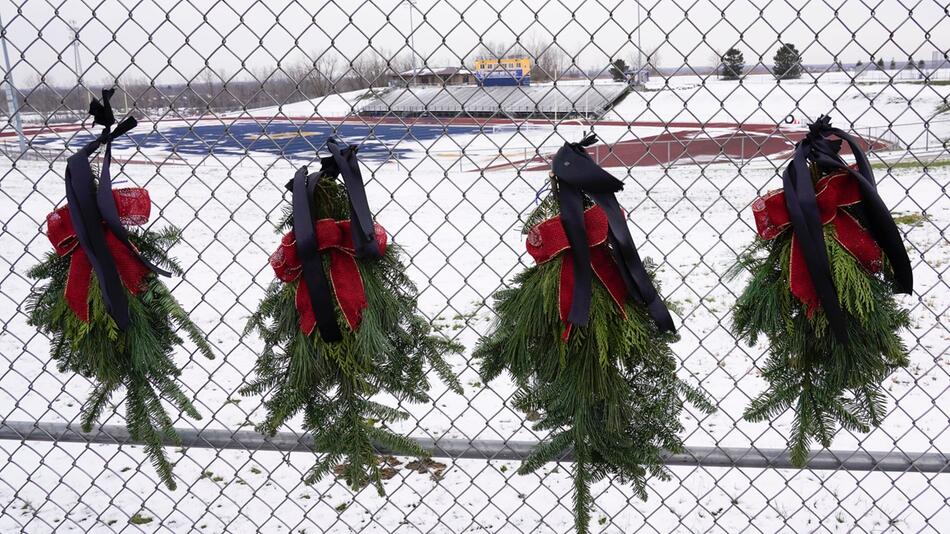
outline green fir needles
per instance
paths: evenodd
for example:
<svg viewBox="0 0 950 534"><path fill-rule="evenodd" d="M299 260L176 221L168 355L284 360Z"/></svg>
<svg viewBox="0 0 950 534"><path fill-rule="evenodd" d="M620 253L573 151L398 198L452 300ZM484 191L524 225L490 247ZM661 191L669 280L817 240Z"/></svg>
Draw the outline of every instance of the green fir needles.
<svg viewBox="0 0 950 534"><path fill-rule="evenodd" d="M271 436L294 415L303 412L303 428L314 436L314 451L322 455L305 476L305 483L313 483L335 471L355 490L373 483L380 495L384 494L377 450L417 457L429 456L416 442L391 430L389 424L407 419L409 414L376 400L379 395L389 395L400 401L423 403L431 401L428 392L430 385L428 370L432 371L455 392L462 394L461 386L445 358L445 354L461 352L460 345L432 333L430 323L416 312L417 290L405 273L405 266L398 260L399 248L390 244L381 258L367 261L357 260L368 304L357 331L342 327L343 340L335 343L324 343L317 328L309 335L301 331L295 306L296 282L287 284L277 280L271 283L259 307L249 320L245 333L258 332L265 345L255 364L256 377L241 390L242 395L265 395L266 415L256 429ZM342 219L348 217L348 203L342 187L332 177L322 177L314 191L316 218ZM281 229L290 229L290 219L288 211ZM345 325L341 311L335 306L339 324Z"/></svg>
<svg viewBox="0 0 950 534"><path fill-rule="evenodd" d="M761 372L769 384L767 390L751 401L743 416L747 421L768 421L791 409L795 412L789 443L792 464L802 467L807 463L811 441L816 440L824 447L829 447L839 425L852 432L868 432L871 426L878 426L886 413L886 400L880 383L895 370L907 366L908 356L898 332L910 325L908 314L894 300L891 272L886 262L880 276L871 275L835 238L833 225L824 227L824 238L838 298L848 317L848 340L843 343L834 336L820 307L809 317L803 304L791 292L789 278L789 256L791 248L791 229L770 242L758 238L741 256L731 276L748 269L751 278L733 308L733 331L736 336L754 345L763 334L768 341L771 352Z"/></svg>
<svg viewBox="0 0 950 534"><path fill-rule="evenodd" d="M497 317L492 331L478 345L473 356L480 362L480 373L486 382L508 370L517 387L512 404L523 412L540 414L533 428L551 433L523 462L518 473L528 474L572 451L575 462L573 469L576 529L580 532L587 532L593 500L590 484L611 475L633 486L640 499L647 499L647 476L669 477L663 462L665 453L682 451L680 415L686 400L708 414L716 409L700 390L676 378L677 361L669 345L679 338L675 333L661 332L641 305L625 301L626 319L601 283L595 279L588 327L574 327L568 342L563 342L558 303L560 262L550 262L530 267L515 277L511 288L500 290L494 295ZM557 212L557 204L550 195L528 219L535 224Z"/></svg>
<svg viewBox="0 0 950 534"><path fill-rule="evenodd" d="M148 274L144 280L144 288L137 296L127 292L131 322L125 331L120 331L105 308L98 284L93 275L89 293L89 322L83 322L70 308L64 296L71 257L51 252L27 273L32 278L46 282L35 287L28 301L29 322L51 338L51 354L61 372L76 373L92 381L93 389L81 412L82 431L89 432L107 409L113 395L125 387L125 415L131 438L142 443L162 482L170 489L176 489L171 463L163 449L164 443L180 444L174 425L174 420L165 409L165 401L194 419L202 419L178 380L181 372L173 360L174 348L184 342L180 334L184 333L202 355L210 359L214 357L203 333L191 321L185 311L155 274ZM181 238L178 229L169 227L157 232L129 228L130 240L147 260L178 275L182 274L182 268L164 252Z"/></svg>

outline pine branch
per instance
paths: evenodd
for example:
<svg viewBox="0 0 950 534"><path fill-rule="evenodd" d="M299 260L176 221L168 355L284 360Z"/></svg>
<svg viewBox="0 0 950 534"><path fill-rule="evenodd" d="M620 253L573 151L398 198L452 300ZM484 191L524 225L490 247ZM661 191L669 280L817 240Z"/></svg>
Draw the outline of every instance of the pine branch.
<svg viewBox="0 0 950 534"><path fill-rule="evenodd" d="M209 360L215 359L211 346L208 342L206 336L191 320L189 315L172 295L164 284L153 278L149 286L148 290L156 300L156 305L180 328L185 331L190 341L194 343L200 353Z"/></svg>
<svg viewBox="0 0 950 534"><path fill-rule="evenodd" d="M519 467L519 473L531 473L572 447L575 457L574 475L575 525L579 532L587 531L592 500L590 484L612 474L633 485L636 493L646 499L645 482L650 474L666 475L662 465L664 449L682 449L680 416L685 401L707 413L716 407L701 390L676 378L677 363L670 347L677 335L660 332L642 306L627 302L623 315L598 279L594 282L589 327L575 327L567 344L560 339L563 329L558 310L560 263L556 261L526 268L514 278L511 288L496 292L493 303L497 318L489 334L480 340L473 355L480 375L487 381L507 370L517 387L511 402L517 409L538 415L533 425L536 431L551 431L551 436L540 444Z"/></svg>
<svg viewBox="0 0 950 534"><path fill-rule="evenodd" d="M326 454L313 466L310 469L304 477L304 484L311 485L317 482L332 472L335 466L337 466L343 458L343 454Z"/></svg>
<svg viewBox="0 0 950 534"><path fill-rule="evenodd" d="M110 383L104 382L95 385L92 392L83 407L81 414L81 427L84 432L90 432L95 424L99 419L113 392L122 385L119 383Z"/></svg>
<svg viewBox="0 0 950 534"><path fill-rule="evenodd" d="M572 445L573 437L570 432L563 431L546 440L540 444L523 460L521 465L518 470L518 475L525 475L534 472L545 464L555 460L565 453L568 448Z"/></svg>
<svg viewBox="0 0 950 534"><path fill-rule="evenodd" d="M81 411L80 423L84 431L90 432L102 415L112 396L125 386L125 416L130 435L144 443L146 453L166 487L175 488L171 464L164 453L163 440L178 441L172 419L162 402L163 398L169 400L180 411L198 420L201 416L178 384L180 371L172 359L174 348L183 342L176 332L176 326L184 329L202 353L211 355L210 348L202 333L193 324L162 282L154 275L147 275L144 291L137 295L127 293L131 326L125 331L120 331L105 309L97 280L91 276L88 301L90 322L82 322L67 305L64 294L70 259L50 253L46 255L41 263L30 270L30 275L43 282L34 289L27 301L30 322L51 337L51 356L61 371L79 374L92 382L92 390ZM178 238L179 232L171 227L158 232L137 230L130 231L130 240L143 255L154 263L181 272L164 250Z"/></svg>
<svg viewBox="0 0 950 534"><path fill-rule="evenodd" d="M379 427L369 426L367 429L367 433L372 440L374 444L380 446L390 452L397 454L416 457L426 457L430 456L429 452L424 449L413 440Z"/></svg>
<svg viewBox="0 0 950 534"><path fill-rule="evenodd" d="M810 316L790 291L789 270L790 231L771 241L757 240L738 262L751 271L751 276L733 309L733 333L753 345L761 334L770 341L771 353L763 369L763 376L769 383L767 389L750 402L742 417L750 421L772 420L793 407L795 414L789 443L793 464L803 466L807 460L811 441L816 440L824 447L830 446L839 425L853 432L866 432L878 425L886 412L886 400L879 392L880 384L893 370L908 365L907 351L900 338L900 331L910 325L906 311L899 309L892 295L893 283L887 270L877 275L871 274L837 241L833 225L825 227L825 241L839 300L848 318L848 342L842 343L830 332L827 319L820 309Z"/></svg>
<svg viewBox="0 0 950 534"><path fill-rule="evenodd" d="M574 505L575 527L579 534L586 534L589 530L590 516L590 512L593 502L590 490L591 480L588 474L588 465L581 456L579 451L578 456L575 461L573 468L574 496Z"/></svg>
<svg viewBox="0 0 950 534"><path fill-rule="evenodd" d="M430 322L417 313L417 290L405 273L406 267L399 261L400 249L391 243L381 259L357 261L368 304L358 331L348 330L340 310L336 309L338 323L343 327L343 338L339 343L325 344L317 330L308 335L301 332L295 304L296 282L287 284L276 281L269 285L263 300L247 322L245 334L258 333L265 345L254 367L254 377L239 390L242 395L265 395L266 418L257 425L259 431L273 433L297 413L304 411L304 429L313 435L315 452L323 455L304 478L307 483L313 483L326 476L343 460L342 476L354 490L371 483L382 493L383 487L374 445L382 446L396 453L422 457L428 455L415 441L377 425L407 419L407 413L371 400L379 395L389 395L401 402L428 402L429 374L430 370L454 391L461 393L462 389L445 355L461 352L462 347L440 335L433 334ZM344 191L336 181L323 178L315 191L316 218L349 218L349 204ZM290 210L286 208L279 230L286 231L291 227Z"/></svg>

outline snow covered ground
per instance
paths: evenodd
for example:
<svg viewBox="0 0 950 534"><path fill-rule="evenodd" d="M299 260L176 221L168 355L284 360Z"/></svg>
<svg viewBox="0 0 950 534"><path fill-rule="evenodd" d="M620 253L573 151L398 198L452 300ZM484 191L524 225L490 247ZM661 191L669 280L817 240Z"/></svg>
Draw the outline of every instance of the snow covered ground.
<svg viewBox="0 0 950 534"><path fill-rule="evenodd" d="M251 110L248 114L261 117L276 117L281 115L291 117L308 117L312 115L333 116L343 116L356 111L371 100L372 90L361 89L358 90L334 94L308 101L302 101Z"/></svg>
<svg viewBox="0 0 950 534"><path fill-rule="evenodd" d="M553 464L532 477L515 475L516 461L449 460L441 476L401 469L387 484L388 500L367 489L355 495L331 478L309 488L299 478L314 458L309 454L195 449L180 452L178 492L156 489L155 477L136 447L5 442L0 447L9 460L0 465L0 531L131 532L301 532L569 532L572 526L569 466ZM364 171L370 204L411 263L408 271L421 290L420 307L439 329L470 348L490 324L489 295L529 262L520 229L548 178L544 170L475 172L488 152L508 147L553 146L578 137L586 126L574 124L525 132L460 130L452 134L397 141L400 158L368 157ZM741 285L721 278L753 234L749 205L759 193L780 186L780 160L761 158L746 162L611 170L626 183L619 200L630 211L631 229L642 254L658 261L661 287L679 306L681 376L705 387L720 405L712 416L682 418L687 446L783 447L791 418L785 415L772 425L746 423L739 418L745 403L765 386L755 366L766 348L739 346L728 332L730 306ZM184 230L185 241L172 250L188 271L170 285L220 353L212 363L183 352L178 357L205 420L179 420L179 426L246 430L261 417L258 399L235 394L252 368L259 341L239 337L244 322L274 275L265 261L279 239L273 228L287 199L282 188L296 165L268 150L208 155L184 150L174 164L163 164L170 148L157 143L142 149L122 144L119 154L158 163L124 165L121 178L150 190L155 207L151 225L175 224ZM641 502L621 483L599 483L594 527L606 532L737 531L750 527L760 532L938 531L949 519L950 477L930 475L677 467L671 481L653 481L650 501ZM917 295L899 297L912 311L914 328L905 334L913 363L887 380L891 412L882 427L863 437L840 433L833 449L920 452L950 451L946 390L950 384L950 331L943 319L950 297L945 274L950 257L949 166L877 169L881 195L897 214L914 215L903 228L913 262ZM24 272L51 246L41 232L44 215L63 201L63 161L0 160L3 271L0 281L0 352L7 361L0 371L0 402L5 420L73 421L89 387L83 380L58 374L48 357L48 342L25 323L23 303L31 285ZM827 112L860 126L917 122L900 136L949 136L936 122L924 127L950 88L907 83L851 85L831 74L827 80L772 83L750 79L742 84L678 77L670 80L671 88L631 95L609 118L626 121L706 121L774 123L790 114L804 118ZM490 439L535 439L523 416L505 405L513 386L505 379L482 385L465 352L451 360L466 389L463 397L436 386L432 406L406 406L415 418L401 429L417 436ZM603 130L619 138L665 130L612 126ZM315 104L305 102L282 113L310 115ZM341 95L336 103L343 112L356 95ZM122 424L121 415L112 414L107 423Z"/></svg>
<svg viewBox="0 0 950 534"><path fill-rule="evenodd" d="M865 134L869 130L873 134L889 129L906 145L921 147L950 137L950 117L940 112L950 92L948 83L925 85L915 79L908 79L908 73L874 71L852 78L854 73L830 72L816 77L806 74L801 79L783 81L778 85L770 75L749 75L740 82L696 76L678 76L667 80L659 79L649 82L646 91L633 93L604 118L627 121L696 122L715 122L780 123L790 116L804 124L822 114L830 113L834 123ZM935 75L946 80L948 70L941 70ZM895 77L893 84L888 81L887 74ZM932 120L928 129L922 123Z"/></svg>

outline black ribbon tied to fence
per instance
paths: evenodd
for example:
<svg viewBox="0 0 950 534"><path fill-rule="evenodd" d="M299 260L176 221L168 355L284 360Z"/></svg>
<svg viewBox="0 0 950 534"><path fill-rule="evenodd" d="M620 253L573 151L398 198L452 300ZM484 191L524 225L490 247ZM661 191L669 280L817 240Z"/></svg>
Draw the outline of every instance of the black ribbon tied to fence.
<svg viewBox="0 0 950 534"><path fill-rule="evenodd" d="M321 178L333 178L342 174L349 201L351 228L356 258L377 258L381 255L375 232L375 225L369 208L364 185L356 157L357 147L343 143L335 138L329 138L326 144L332 156L321 158L321 171L310 175L306 166L300 168L287 186L292 192L292 219L297 251L321 338L326 342L339 342L343 337L337 321L329 282L324 269L317 235L314 228L314 193Z"/></svg>
<svg viewBox="0 0 950 534"><path fill-rule="evenodd" d="M121 222L113 195L111 177L112 141L137 126L136 118L129 116L112 129L116 121L110 102L115 89L102 89L102 101L94 98L90 103L89 114L93 116L94 123L104 127L101 135L68 158L65 177L66 193L69 211L78 242L87 256L97 277L106 309L120 330L126 330L130 322L128 300L114 259L107 245L105 231L109 231L145 265L154 273L170 276L169 272L159 268L140 255L129 239L128 234ZM106 145L97 186L90 162L93 153L102 145Z"/></svg>
<svg viewBox="0 0 950 534"><path fill-rule="evenodd" d="M597 142L597 137L592 134L577 143L567 143L555 154L552 170L557 179L557 195L562 223L570 245L575 273L575 281L568 319L573 325L584 326L588 325L592 293L592 267L584 219L584 195L589 196L607 215L611 250L629 294L638 302L643 304L661 331L675 332L673 320L666 306L658 294L636 249L623 212L614 194L623 188L623 183L595 163L584 148Z"/></svg>
<svg viewBox="0 0 950 534"><path fill-rule="evenodd" d="M833 333L840 342L848 341L847 320L838 300L825 243L812 175L809 163L814 163L821 173L840 171L848 172L858 183L862 198L861 209L867 229L887 257L893 269L895 290L900 293L912 294L913 278L911 265L899 231L888 209L880 197L869 161L855 138L840 129L832 127L830 117L824 114L809 126L809 133L796 146L792 161L783 174L784 195L794 234L800 242L807 269ZM839 155L842 142L846 142L855 158L857 170L850 166ZM839 138L832 141L831 136Z"/></svg>

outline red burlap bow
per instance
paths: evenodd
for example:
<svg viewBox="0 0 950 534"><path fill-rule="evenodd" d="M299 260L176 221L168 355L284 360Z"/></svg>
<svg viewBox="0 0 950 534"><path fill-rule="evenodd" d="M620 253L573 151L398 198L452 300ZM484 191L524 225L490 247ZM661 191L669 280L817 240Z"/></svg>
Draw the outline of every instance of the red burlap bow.
<svg viewBox="0 0 950 534"><path fill-rule="evenodd" d="M315 223L315 231L321 252L328 251L330 258L330 280L336 300L351 330L355 331L359 326L362 316L362 311L367 305L364 287L356 261L351 229L349 220L322 219ZM299 321L300 329L308 335L312 333L317 324L306 283L301 276L302 266L298 256L294 232L291 231L284 235L278 248L270 257L270 262L278 278L287 284L299 279L296 291L295 305L300 317ZM382 226L375 224L376 237L381 255L385 253L387 238L385 231Z"/></svg>
<svg viewBox="0 0 950 534"><path fill-rule="evenodd" d="M861 194L858 183L848 173L837 173L819 179L815 187L818 208L823 225L834 224L834 238L869 271L875 273L882 269L881 250L873 238L854 217L842 208L862 202ZM763 239L770 240L776 238L791 226L783 190L777 190L757 199L753 204L753 211L758 233ZM820 302L812 281L798 240L793 235L790 264L790 284L792 293L805 305L809 317L820 307Z"/></svg>
<svg viewBox="0 0 950 534"><path fill-rule="evenodd" d="M89 316L88 294L92 273L92 267L85 252L79 244L73 225L68 205L59 208L47 216L47 235L57 253L61 256L71 255L67 282L64 292L64 296L71 310L84 322L88 322ZM105 232L107 245L115 263L124 286L133 294L138 294L142 289L142 280L152 271L106 227ZM150 215L151 202L147 190L139 188L114 189L113 195L122 224L139 226L147 222Z"/></svg>
<svg viewBox="0 0 950 534"><path fill-rule="evenodd" d="M561 339L566 342L569 338L573 325L567 320L571 306L575 278L573 259L567 237L562 224L560 215L546 220L531 229L527 238L527 249L538 265L561 257L561 266L559 288L559 305L560 317L565 326ZM608 223L605 212L599 206L593 206L584 213L584 222L590 249L592 269L604 285L617 305L623 317L627 317L623 304L628 294L619 270L607 245Z"/></svg>

